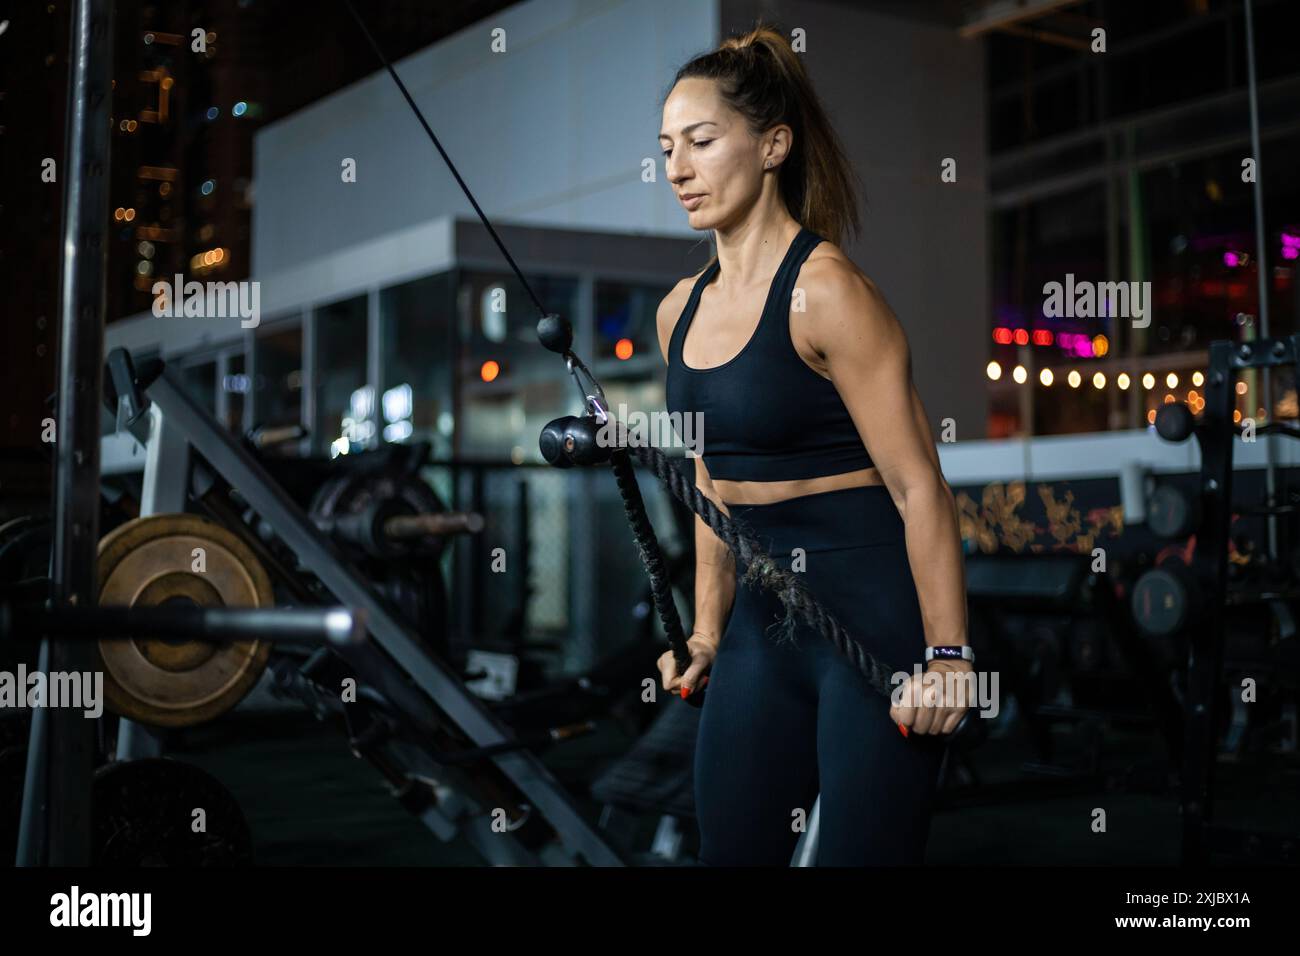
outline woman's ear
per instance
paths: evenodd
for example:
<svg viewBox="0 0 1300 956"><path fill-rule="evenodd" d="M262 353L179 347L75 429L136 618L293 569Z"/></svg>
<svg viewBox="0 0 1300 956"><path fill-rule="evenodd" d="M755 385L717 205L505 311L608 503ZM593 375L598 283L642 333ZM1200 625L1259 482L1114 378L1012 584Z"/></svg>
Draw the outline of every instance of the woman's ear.
<svg viewBox="0 0 1300 956"><path fill-rule="evenodd" d="M765 168L775 167L782 163L788 158L792 144L793 133L791 127L781 124L768 131L766 135L766 153L764 159Z"/></svg>

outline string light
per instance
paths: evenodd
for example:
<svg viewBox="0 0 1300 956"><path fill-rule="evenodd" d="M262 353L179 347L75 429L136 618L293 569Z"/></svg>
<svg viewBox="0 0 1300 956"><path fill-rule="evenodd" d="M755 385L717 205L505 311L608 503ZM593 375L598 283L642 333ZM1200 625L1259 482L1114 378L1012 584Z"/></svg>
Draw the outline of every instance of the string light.
<svg viewBox="0 0 1300 956"><path fill-rule="evenodd" d="M986 373L989 379L996 381L1001 377L1002 371L1000 364L995 361L990 361L986 368Z"/></svg>

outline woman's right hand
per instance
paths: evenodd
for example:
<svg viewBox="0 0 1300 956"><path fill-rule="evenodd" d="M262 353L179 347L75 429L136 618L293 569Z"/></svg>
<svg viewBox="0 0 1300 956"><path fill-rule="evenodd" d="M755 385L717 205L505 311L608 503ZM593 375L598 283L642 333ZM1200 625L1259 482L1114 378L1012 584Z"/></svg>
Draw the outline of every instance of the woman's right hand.
<svg viewBox="0 0 1300 956"><path fill-rule="evenodd" d="M692 693L707 684L708 678L705 672L711 667L717 650L717 643L710 638L697 634L692 634L686 641L687 647L691 655L691 662L684 674L679 675L676 661L672 650L665 651L657 661L663 689L673 693L679 693L684 699Z"/></svg>

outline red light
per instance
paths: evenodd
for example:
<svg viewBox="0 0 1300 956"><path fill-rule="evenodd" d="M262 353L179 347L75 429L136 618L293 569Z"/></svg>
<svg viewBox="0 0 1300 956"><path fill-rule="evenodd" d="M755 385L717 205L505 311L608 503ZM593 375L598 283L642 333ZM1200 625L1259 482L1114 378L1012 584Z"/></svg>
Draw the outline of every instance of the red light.
<svg viewBox="0 0 1300 956"><path fill-rule="evenodd" d="M632 357L634 350L633 342L628 338L620 338L615 345L615 354L618 359L622 360L626 360Z"/></svg>
<svg viewBox="0 0 1300 956"><path fill-rule="evenodd" d="M493 360L488 360L483 363L480 370L480 375L483 382L492 382L497 378L500 372L500 367L499 363Z"/></svg>
<svg viewBox="0 0 1300 956"><path fill-rule="evenodd" d="M1024 329L1016 329L1014 335L1015 344L1022 346L1028 344L1029 339L1028 332Z"/></svg>
<svg viewBox="0 0 1300 956"><path fill-rule="evenodd" d="M995 343L1003 345L1010 344L1012 340L1012 331L1008 328L1002 327L994 328L993 335Z"/></svg>
<svg viewBox="0 0 1300 956"><path fill-rule="evenodd" d="M1033 344L1040 346L1050 346L1053 341L1053 333L1049 330L1035 330L1032 334L1032 338Z"/></svg>

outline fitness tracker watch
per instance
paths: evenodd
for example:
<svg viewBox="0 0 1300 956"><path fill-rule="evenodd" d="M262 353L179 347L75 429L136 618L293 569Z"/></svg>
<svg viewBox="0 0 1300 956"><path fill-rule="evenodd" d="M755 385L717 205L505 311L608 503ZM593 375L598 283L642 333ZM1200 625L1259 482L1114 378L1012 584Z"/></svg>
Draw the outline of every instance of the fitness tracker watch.
<svg viewBox="0 0 1300 956"><path fill-rule="evenodd" d="M928 663L934 660L964 660L973 662L975 658L973 650L968 644L958 646L927 646L925 653L924 662Z"/></svg>

